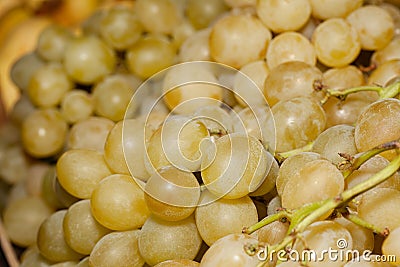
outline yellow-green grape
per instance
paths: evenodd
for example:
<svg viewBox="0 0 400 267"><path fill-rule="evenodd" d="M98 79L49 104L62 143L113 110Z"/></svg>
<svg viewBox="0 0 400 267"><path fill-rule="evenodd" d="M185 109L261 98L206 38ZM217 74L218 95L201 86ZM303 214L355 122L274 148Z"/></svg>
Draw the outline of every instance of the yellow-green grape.
<svg viewBox="0 0 400 267"><path fill-rule="evenodd" d="M5 209L3 215L3 221L6 232L12 242L18 246L25 247L35 244L38 231L40 226L44 220L52 214L53 210L39 197L31 197L27 196L11 202Z"/></svg>
<svg viewBox="0 0 400 267"><path fill-rule="evenodd" d="M258 220L257 210L255 205L248 195L238 199L217 199L207 190L202 192L200 203L195 212L196 224L203 241L210 246L215 243L219 239L230 234L238 234L242 232L243 227L249 226L255 224Z"/></svg>
<svg viewBox="0 0 400 267"><path fill-rule="evenodd" d="M388 45L383 48L379 50L375 51L371 57L371 62L376 65L379 66L391 60L399 60L400 58L400 38L394 38Z"/></svg>
<svg viewBox="0 0 400 267"><path fill-rule="evenodd" d="M106 15L108 9L104 8L100 8L96 10L81 23L81 28L84 35L95 35L100 36L100 32L101 22L102 18Z"/></svg>
<svg viewBox="0 0 400 267"><path fill-rule="evenodd" d="M99 152L103 153L106 140L109 133L114 126L114 122L106 118L93 116L86 119L78 122L73 125L70 130L67 141L67 149L82 149L95 150Z"/></svg>
<svg viewBox="0 0 400 267"><path fill-rule="evenodd" d="M133 45L140 37L143 31L143 28L136 15L134 10L126 6L119 6L117 5L108 10L101 19L100 26L99 28L101 37L112 47L117 50L124 50Z"/></svg>
<svg viewBox="0 0 400 267"><path fill-rule="evenodd" d="M22 181L26 180L28 173L28 168L29 164L28 159L22 148L19 144L13 144L1 149L0 164L0 179L8 184L15 184Z"/></svg>
<svg viewBox="0 0 400 267"><path fill-rule="evenodd" d="M337 90L361 86L365 84L365 79L363 74L361 70L355 66L349 65L344 67L338 68L331 68L323 73L323 82L328 88ZM347 97L353 96L352 94Z"/></svg>
<svg viewBox="0 0 400 267"><path fill-rule="evenodd" d="M383 230L387 227L390 231L400 226L400 215L394 211L400 204L400 194L399 190L394 189L390 188L373 188L363 194L361 198L357 207L358 216L367 222ZM378 203L380 208L378 209L376 208Z"/></svg>
<svg viewBox="0 0 400 267"><path fill-rule="evenodd" d="M51 109L45 109L37 110L30 114L23 122L21 130L21 134L23 146L27 153L34 157L39 158L51 157L62 151L67 133L67 124L66 122L58 110L50 108Z"/></svg>
<svg viewBox="0 0 400 267"><path fill-rule="evenodd" d="M311 6L308 0L288 0L284 1L268 0L264 0L262 1L258 1L256 10L258 15L264 24L274 32L294 31L298 30L306 24L311 14Z"/></svg>
<svg viewBox="0 0 400 267"><path fill-rule="evenodd" d="M363 252L367 250L372 251L374 247L374 235L372 231L368 229L354 223L343 217L339 217L334 219L334 221L338 223L347 229L350 233L352 237L353 243L353 249L359 251L359 252L361 256Z"/></svg>
<svg viewBox="0 0 400 267"><path fill-rule="evenodd" d="M89 256L86 257L81 260L80 261L76 266L77 267L90 267L89 262Z"/></svg>
<svg viewBox="0 0 400 267"><path fill-rule="evenodd" d="M116 63L116 57L113 51L104 41L93 35L89 35L87 36L83 36L77 37L69 42L65 48L63 60L65 69L70 77L75 81L82 84L92 84L97 82L109 74L114 70Z"/></svg>
<svg viewBox="0 0 400 267"><path fill-rule="evenodd" d="M127 175L117 174L109 176L99 183L92 193L91 200L91 205L92 213L96 220L102 225L110 229L120 231L137 229L143 225L150 213L144 199L144 192L141 185L137 184L133 177Z"/></svg>
<svg viewBox="0 0 400 267"><path fill-rule="evenodd" d="M270 70L282 63L290 61L299 61L304 62L312 66L316 65L316 55L315 50L312 44L306 37L299 33L290 31L282 33L273 38L268 47L266 55L266 61Z"/></svg>
<svg viewBox="0 0 400 267"><path fill-rule="evenodd" d="M100 181L111 174L111 173L101 153L93 150L79 149L74 149L66 152L58 159L56 167L57 169L58 180L63 188L72 195L79 198L86 199L90 198L94 189L95 189Z"/></svg>
<svg viewBox="0 0 400 267"><path fill-rule="evenodd" d="M17 126L20 127L25 119L35 110L35 108L31 101L30 101L28 96L26 94L22 94L14 105L12 109L8 114L9 121L13 123L13 127ZM8 135L8 137L14 137L12 138L18 137L19 139L20 135L20 131L18 129L18 134L16 135ZM3 132L5 127L3 125Z"/></svg>
<svg viewBox="0 0 400 267"><path fill-rule="evenodd" d="M69 247L65 241L63 229L63 221L67 210L59 210L46 219L41 225L37 237L37 245L40 252L46 259L56 262L69 261L74 260L72 261L78 260L84 256L80 254Z"/></svg>
<svg viewBox="0 0 400 267"><path fill-rule="evenodd" d="M250 267L257 266L260 262L256 255L251 256L245 252L244 246L248 246L252 245L256 247L258 246L258 240L248 235L240 234L230 234L216 241L207 251L201 260L200 265L202 267L228 266L235 267Z"/></svg>
<svg viewBox="0 0 400 267"><path fill-rule="evenodd" d="M390 233L385 239L382 245L382 251L383 255L389 256L389 255L393 256L394 254L396 261L391 263L396 264L400 264L400 242L399 244L400 236L400 227L396 227L398 228L393 229Z"/></svg>
<svg viewBox="0 0 400 267"><path fill-rule="evenodd" d="M78 263L78 261L63 261L65 262L61 262L50 265L50 267L76 267L76 266Z"/></svg>
<svg viewBox="0 0 400 267"><path fill-rule="evenodd" d="M330 162L327 160L321 159L319 160L315 160L304 164L297 173L288 180L284 188L281 196L282 202L282 207L290 209L295 209L300 207L305 204L320 201L337 196L344 190L344 178L340 171Z"/></svg>
<svg viewBox="0 0 400 267"><path fill-rule="evenodd" d="M178 221L187 218L194 212L200 198L200 186L195 176L190 172L182 171L171 166L161 169L153 174L146 183L145 188L145 193L144 198L149 209L154 215L164 220L171 221Z"/></svg>
<svg viewBox="0 0 400 267"><path fill-rule="evenodd" d="M255 6L257 2L256 0L224 0L225 3L229 6L234 8L237 7L242 7Z"/></svg>
<svg viewBox="0 0 400 267"><path fill-rule="evenodd" d="M160 35L149 35L139 39L134 45L128 48L125 56L126 64L130 72L134 74L143 79L148 78L158 72L172 65L175 61L176 52L173 43L166 38L166 36Z"/></svg>
<svg viewBox="0 0 400 267"><path fill-rule="evenodd" d="M131 175L135 178L143 180L146 180L149 176L144 163L145 145L144 133L143 124L139 119L126 119L115 124L111 130L106 140L104 148L104 158L111 170L116 173Z"/></svg>
<svg viewBox="0 0 400 267"><path fill-rule="evenodd" d="M241 67L239 72L235 75L234 80L233 87L234 95L236 100L241 106L245 107L249 105L264 105L266 104L265 100L262 96L262 92L264 85L265 80L269 74L270 71L265 61L263 60L258 60L249 63ZM257 86L257 90L255 90L255 86Z"/></svg>
<svg viewBox="0 0 400 267"><path fill-rule="evenodd" d="M20 89L25 93L30 83L31 78L36 71L45 65L45 62L41 59L37 53L33 52L21 56L13 65L10 72L11 78L12 80L17 86Z"/></svg>
<svg viewBox="0 0 400 267"><path fill-rule="evenodd" d="M346 178L345 182L346 184L346 188L351 188L368 179L373 175L378 172L385 168L390 162L385 158L380 155L376 155L368 160L363 164L356 170L355 170ZM374 188L390 188L400 190L400 174L396 173L378 185ZM361 195L356 197L357 201Z"/></svg>
<svg viewBox="0 0 400 267"><path fill-rule="evenodd" d="M361 152L366 151L386 142L389 142L400 138L400 100L391 98L377 101L366 107L357 120L355 130L355 140L358 151ZM396 151L387 151L381 155L383 155L390 160L396 155Z"/></svg>
<svg viewBox="0 0 400 267"><path fill-rule="evenodd" d="M180 49L180 48L184 41L198 31L195 29L188 19L184 19L176 28L174 28L172 35L172 39L173 43L177 50Z"/></svg>
<svg viewBox="0 0 400 267"><path fill-rule="evenodd" d="M119 121L123 119L126 111L128 107L130 101L137 88L140 86L141 82L139 79L132 75L122 74L117 74L115 75L109 76L104 79L93 88L92 95L94 106L95 113L100 116L107 118L114 121Z"/></svg>
<svg viewBox="0 0 400 267"><path fill-rule="evenodd" d="M216 105L211 105L209 106L205 106L201 107L194 112L193 117L199 119L207 128L211 133L229 133L233 131L232 121L231 117L227 111L221 107Z"/></svg>
<svg viewBox="0 0 400 267"><path fill-rule="evenodd" d="M322 94L315 91L314 86L314 82L317 80L322 80L322 72L316 67L301 61L289 61L281 64L272 69L265 81L263 88L263 92L269 105L273 106L280 101L289 100L293 98L302 96L305 97L307 96L315 98L317 100L321 98Z"/></svg>
<svg viewBox="0 0 400 267"><path fill-rule="evenodd" d="M215 141L215 145L216 153L212 150L205 151L202 160L202 169L201 173L204 184L211 193L218 197L222 197L228 199L233 199L240 198L256 190L263 182L271 163L261 142L251 135L248 136L241 133L234 133L223 136Z"/></svg>
<svg viewBox="0 0 400 267"><path fill-rule="evenodd" d="M271 108L272 114L275 121L276 133L277 140L276 141L276 150L279 152L283 152L302 147L313 141L325 128L326 120L326 116L324 111L316 100L305 97L297 97L289 100L279 102ZM297 116L302 113L301 117Z"/></svg>
<svg viewBox="0 0 400 267"><path fill-rule="evenodd" d="M144 260L139 252L138 243L138 239L141 234L140 230L131 230L133 231L116 232L110 233L101 238L96 244L91 253L89 259L89 266L104 267L112 266L127 267L142 267L144 264Z"/></svg>
<svg viewBox="0 0 400 267"><path fill-rule="evenodd" d="M162 167L172 165L179 169L187 171L198 171L200 168L201 160L200 145L203 140L209 136L208 131L204 124L197 120L191 120L190 118L181 116L169 117L154 133L147 144L147 153L145 156L148 161L147 170L151 173Z"/></svg>
<svg viewBox="0 0 400 267"><path fill-rule="evenodd" d="M209 37L211 32L211 28L205 28L207 29L200 30L196 32L186 39L182 44L179 49L178 56L178 61L180 62L197 61L195 60L203 61L207 61L211 60L209 44Z"/></svg>
<svg viewBox="0 0 400 267"><path fill-rule="evenodd" d="M362 49L367 50L376 50L384 48L392 39L394 35L394 23L392 18L387 11L380 7L373 5L366 5L355 10L348 15L346 19L357 32L359 36L361 43Z"/></svg>
<svg viewBox="0 0 400 267"><path fill-rule="evenodd" d="M250 62L257 60L262 59L265 53L272 36L272 35L268 28L264 26L262 22L256 17L248 15L229 15L222 18L215 23L210 34L209 44L211 57L216 61L220 63L226 64L235 68L239 68ZM242 41L246 38L246 42Z"/></svg>
<svg viewBox="0 0 400 267"><path fill-rule="evenodd" d="M294 248L301 257L303 254L306 258L311 255L304 253L304 249L311 250L318 260L311 260L316 258L311 257L308 263L310 267L335 266L343 266L347 261L346 257L352 254L352 250L354 242L350 233L347 229L338 223L333 221L317 221L308 226L305 231L303 231L301 239L297 239ZM320 256L329 249L337 252L338 258L330 257L322 257ZM303 260L300 256L299 261ZM339 257L339 255L343 255L343 257Z"/></svg>
<svg viewBox="0 0 400 267"><path fill-rule="evenodd" d="M146 221L141 230L139 238L139 250L140 254L148 264L152 266L164 261L174 259L184 259L193 260L200 249L202 242L202 240L198 232L195 222L194 216L191 216L183 220L175 222L168 222L153 216L151 216Z"/></svg>
<svg viewBox="0 0 400 267"><path fill-rule="evenodd" d="M208 27L210 24L212 22L222 14L227 11L227 7L223 0L206 0L206 1L188 0L186 6L186 15L192 24L196 29L200 29Z"/></svg>
<svg viewBox="0 0 400 267"><path fill-rule="evenodd" d="M45 162L37 161L39 162L35 162L31 163L27 170L27 179L25 179L25 187L28 194L28 195L33 196L38 196L42 197L43 196L42 187L43 180L45 175L51 167L50 163Z"/></svg>
<svg viewBox="0 0 400 267"><path fill-rule="evenodd" d="M400 59L394 59L386 62L379 66L378 67L378 68L374 70L368 78L368 84L374 84L382 86L384 86L390 81L396 77L400 76Z"/></svg>
<svg viewBox="0 0 400 267"><path fill-rule="evenodd" d="M72 89L72 84L62 66L58 63L48 63L40 68L33 74L31 78L28 86L27 91L29 98L35 106L43 108L53 107L58 105L61 101L65 93L71 89Z"/></svg>
<svg viewBox="0 0 400 267"><path fill-rule="evenodd" d="M82 90L75 89L68 92L63 96L60 107L60 111L63 116L68 123L72 124L84 120L88 118L92 115L94 110L94 106L92 98L86 91Z"/></svg>
<svg viewBox="0 0 400 267"><path fill-rule="evenodd" d="M340 153L344 153L348 155L353 156L358 152L355 144L354 137L354 127L349 125L337 125L329 128L320 134L315 140L311 151L318 153L323 157L331 161L334 165L338 166L346 160L338 154Z"/></svg>
<svg viewBox="0 0 400 267"><path fill-rule="evenodd" d="M166 74L162 84L163 100L170 110L175 113L188 115L194 112L200 107L212 105L220 106L223 95L223 89L217 85L217 79L210 69L200 63L186 64L179 65L170 69Z"/></svg>
<svg viewBox="0 0 400 267"><path fill-rule="evenodd" d="M20 267L49 267L53 262L50 261L43 257L40 253L37 247L38 246L29 246L22 254L20 260Z"/></svg>
<svg viewBox="0 0 400 267"><path fill-rule="evenodd" d="M56 193L55 188L55 182L57 178L55 166L51 166L43 176L41 188L42 193L42 197L46 204L55 209L59 209L64 208L66 207L59 200Z"/></svg>
<svg viewBox="0 0 400 267"><path fill-rule="evenodd" d="M276 182L279 170L279 166L277 162L273 156L268 152L266 152L267 157L268 159L269 157L272 162L271 166L267 175L262 183L255 191L250 193L249 195L252 196L262 196L270 192L275 188L276 184Z"/></svg>
<svg viewBox="0 0 400 267"><path fill-rule="evenodd" d="M318 19L324 20L332 18L344 18L353 11L360 7L363 3L363 0L309 0L312 8L312 16Z"/></svg>
<svg viewBox="0 0 400 267"><path fill-rule="evenodd" d="M63 57L64 51L68 42L72 39L72 33L67 29L57 25L51 25L43 30L40 35L37 44L36 51L38 55L47 61L61 61Z"/></svg>
<svg viewBox="0 0 400 267"><path fill-rule="evenodd" d="M289 224L279 221L275 221L263 227L257 231L257 236L259 241L267 244L272 245L280 243L284 238L286 235L289 228Z"/></svg>
<svg viewBox="0 0 400 267"><path fill-rule="evenodd" d="M74 203L78 201L79 201L79 199L67 192L60 184L58 179L55 179L54 182L54 189L58 200L64 207L68 207L72 205Z"/></svg>
<svg viewBox="0 0 400 267"><path fill-rule="evenodd" d="M394 4L392 0L392 3L389 3L383 2L379 4L379 7L383 8L386 12L387 11L392 18L394 22L394 35L393 39L398 39L396 38L400 36L400 11L398 7L398 2L396 7L396 3L395 2ZM395 1L397 0L393 0Z"/></svg>
<svg viewBox="0 0 400 267"><path fill-rule="evenodd" d="M182 259L179 259L175 260L169 260L161 262L154 266L155 267L199 267L200 265L199 263L191 260Z"/></svg>
<svg viewBox="0 0 400 267"><path fill-rule="evenodd" d="M135 2L135 11L138 17L144 28L147 32L154 33L170 34L176 26L178 26L181 20L177 6L173 2L169 0L139 0Z"/></svg>
<svg viewBox="0 0 400 267"><path fill-rule="evenodd" d="M325 65L331 67L343 67L349 64L355 60L361 51L361 43L357 32L345 19L339 18L332 18L323 22L317 26L312 36L312 43L314 46L318 60Z"/></svg>
<svg viewBox="0 0 400 267"><path fill-rule="evenodd" d="M89 255L96 244L102 237L111 232L111 230L104 227L99 224L95 219L91 213L91 209L90 200L82 200L75 203L69 207L63 221L63 225L64 237L66 242L72 249L81 254L85 255Z"/></svg>

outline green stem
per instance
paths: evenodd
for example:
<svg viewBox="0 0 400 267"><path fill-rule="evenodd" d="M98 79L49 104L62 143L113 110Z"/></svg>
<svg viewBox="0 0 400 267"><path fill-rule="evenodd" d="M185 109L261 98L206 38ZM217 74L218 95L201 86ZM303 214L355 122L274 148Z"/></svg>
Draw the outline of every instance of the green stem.
<svg viewBox="0 0 400 267"><path fill-rule="evenodd" d="M311 151L312 148L314 143L312 142L310 142L310 143L302 147L292 150L284 152L278 153L275 154L275 159L276 157L277 161L281 163L282 162L287 158L291 156L296 155L302 152L306 152Z"/></svg>
<svg viewBox="0 0 400 267"><path fill-rule="evenodd" d="M249 234L250 234L267 225L275 221L280 220L284 218L286 218L290 220L291 214L285 210L283 210L279 212L266 217L260 221L255 224L248 227L243 228L242 233Z"/></svg>
<svg viewBox="0 0 400 267"><path fill-rule="evenodd" d="M372 224L367 222L358 216L354 214L344 214L344 217L348 219L350 221L358 225L371 230L374 232L383 236L387 236L389 234L389 230L387 228L383 229L379 228L376 226Z"/></svg>

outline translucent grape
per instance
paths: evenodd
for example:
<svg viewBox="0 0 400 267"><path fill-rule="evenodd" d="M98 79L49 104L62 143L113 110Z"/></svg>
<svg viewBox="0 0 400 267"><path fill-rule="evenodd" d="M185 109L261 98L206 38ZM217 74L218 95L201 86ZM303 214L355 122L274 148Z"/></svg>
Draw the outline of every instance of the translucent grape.
<svg viewBox="0 0 400 267"><path fill-rule="evenodd" d="M400 227L397 227L391 231L389 235L384 241L382 245L382 249L383 255L389 256L390 255L395 255L396 260L394 264L400 264L400 246L398 241L400 237Z"/></svg>
<svg viewBox="0 0 400 267"><path fill-rule="evenodd" d="M186 15L195 28L198 29L206 28L214 20L220 15L227 10L227 6L225 4L223 0L210 0L204 1L188 0L186 7Z"/></svg>
<svg viewBox="0 0 400 267"><path fill-rule="evenodd" d="M312 8L312 16L318 19L325 20L331 18L344 18L350 13L358 8L363 4L363 0L321 0L309 0Z"/></svg>
<svg viewBox="0 0 400 267"><path fill-rule="evenodd" d="M40 57L41 57L45 60L50 61L61 61L63 56L64 51L68 42L69 42L73 35L65 28L61 27L57 25L51 25L43 30L40 35L37 44L36 51Z"/></svg>
<svg viewBox="0 0 400 267"><path fill-rule="evenodd" d="M66 93L63 97L61 103L60 111L61 113L68 123L75 123L84 120L88 118L93 114L94 108L93 101L90 95L86 91L82 90L76 90L72 90Z"/></svg>
<svg viewBox="0 0 400 267"><path fill-rule="evenodd" d="M208 41L211 31L210 27L196 32L185 40L181 46L179 50L178 57L179 62L184 62L200 60L206 61L211 59L209 45Z"/></svg>

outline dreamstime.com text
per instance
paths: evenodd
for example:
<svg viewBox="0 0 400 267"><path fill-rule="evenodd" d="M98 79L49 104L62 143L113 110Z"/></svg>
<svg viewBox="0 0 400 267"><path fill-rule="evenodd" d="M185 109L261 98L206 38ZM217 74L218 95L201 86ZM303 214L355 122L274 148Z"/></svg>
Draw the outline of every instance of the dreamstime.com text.
<svg viewBox="0 0 400 267"><path fill-rule="evenodd" d="M294 249L288 250L280 250L276 251L274 250L269 250L267 246L260 248L257 252L257 256L259 260L264 261L268 260L271 261L277 260L283 262L287 261L306 262L322 262L327 261L338 262L358 261L371 262L396 262L396 255L379 255L373 254L371 250L366 250L362 252L352 249L347 249L348 245L347 241L344 239L337 239L337 249L330 248L321 251L309 250L298 251Z"/></svg>

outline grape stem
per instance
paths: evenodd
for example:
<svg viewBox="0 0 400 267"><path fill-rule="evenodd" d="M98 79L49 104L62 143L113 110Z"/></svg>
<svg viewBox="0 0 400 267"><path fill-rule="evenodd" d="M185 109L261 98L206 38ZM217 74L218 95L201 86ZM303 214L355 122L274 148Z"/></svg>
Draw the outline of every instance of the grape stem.
<svg viewBox="0 0 400 267"><path fill-rule="evenodd" d="M372 224L367 222L355 214L347 213L346 215L346 213L342 215L350 221L360 226L373 231L375 233L383 236L387 236L389 233L389 229L387 228L382 229Z"/></svg>
<svg viewBox="0 0 400 267"><path fill-rule="evenodd" d="M343 192L338 196L322 201L309 204L291 212L287 211L270 216L256 224L245 229L244 230L245 233L251 233L264 226L274 221L282 218L284 214L290 214L290 227L286 236L279 244L268 246L268 251L277 251L290 249L290 244L293 243L308 226L333 210L339 208L343 208L350 200L381 183L390 177L400 169L400 155L397 155L386 167L372 176L367 180L362 182L355 186ZM393 149L393 145L400 141L394 141L382 145L372 150L378 149L379 147ZM371 154L365 153L363 154L371 156ZM352 217L353 221L358 218ZM260 266L267 264L267 261ZM381 233L385 233L384 229ZM395 148L399 148L396 145ZM380 231L382 230L374 229Z"/></svg>
<svg viewBox="0 0 400 267"><path fill-rule="evenodd" d="M311 151L311 150L313 146L314 142L311 142L306 145L302 147L292 150L284 152L276 153L275 156L276 160L280 163L281 163L287 158L291 156L293 156L302 152L306 152Z"/></svg>

